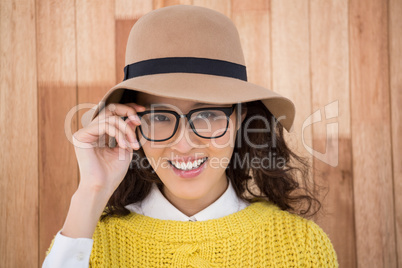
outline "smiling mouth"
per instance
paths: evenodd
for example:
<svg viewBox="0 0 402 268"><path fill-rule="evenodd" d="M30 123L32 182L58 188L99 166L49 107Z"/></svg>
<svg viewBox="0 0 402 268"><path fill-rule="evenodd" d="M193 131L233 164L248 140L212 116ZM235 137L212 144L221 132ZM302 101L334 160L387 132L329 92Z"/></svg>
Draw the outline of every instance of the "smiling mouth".
<svg viewBox="0 0 402 268"><path fill-rule="evenodd" d="M206 162L207 158L208 157L204 157L204 158L191 162L183 163L185 162L180 162L172 161L168 160L169 164L176 168L176 169L186 171L196 169L203 165Z"/></svg>

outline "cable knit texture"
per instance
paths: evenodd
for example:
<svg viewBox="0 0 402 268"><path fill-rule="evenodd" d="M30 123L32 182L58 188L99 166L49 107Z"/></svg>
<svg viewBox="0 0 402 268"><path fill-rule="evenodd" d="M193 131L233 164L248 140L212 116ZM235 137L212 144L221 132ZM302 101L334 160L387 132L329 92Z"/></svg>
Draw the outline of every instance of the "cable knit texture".
<svg viewBox="0 0 402 268"><path fill-rule="evenodd" d="M94 242L90 260L90 267L233 267L338 267L337 257L329 238L319 226L312 221L279 209L275 204L262 200L256 200L243 210L221 218L204 221L188 222L157 219L135 213L122 217L108 217L105 221L99 222L93 236Z"/></svg>

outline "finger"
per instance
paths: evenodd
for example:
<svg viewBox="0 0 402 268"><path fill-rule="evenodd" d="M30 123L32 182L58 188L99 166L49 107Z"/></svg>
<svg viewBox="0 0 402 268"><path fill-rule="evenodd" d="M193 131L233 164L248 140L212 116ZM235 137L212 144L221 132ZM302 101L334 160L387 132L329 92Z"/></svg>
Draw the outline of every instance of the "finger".
<svg viewBox="0 0 402 268"><path fill-rule="evenodd" d="M133 125L133 121L130 121L129 117L126 121L130 128L131 127L133 129L133 133L134 141L132 144L132 148L134 149L138 149L140 148L140 144L138 138L137 139L136 128L137 127L134 123Z"/></svg>
<svg viewBox="0 0 402 268"><path fill-rule="evenodd" d="M125 104L132 107L137 111L145 111L146 109L145 107L136 103L127 103Z"/></svg>
<svg viewBox="0 0 402 268"><path fill-rule="evenodd" d="M107 121L111 124L112 124L120 131L125 135L125 139L129 141L131 143L129 144L133 149L137 149L139 148L139 144L137 138L136 139L135 128L136 126L131 123L129 126L130 121L131 122L129 118L125 121L121 118L118 116L111 116L107 118Z"/></svg>
<svg viewBox="0 0 402 268"><path fill-rule="evenodd" d="M104 132L110 136L115 138L120 148L127 149L128 147L128 142L125 140L124 135L122 132L117 129L114 125L109 123L105 123L100 126L100 131L103 132Z"/></svg>
<svg viewBox="0 0 402 268"><path fill-rule="evenodd" d="M105 118L112 115L118 115L122 117L130 117L134 120L136 113L136 108L142 108L139 110L145 110L145 107L139 105L134 103L128 104L130 105L117 103L113 103L108 105L107 105L98 115L100 119Z"/></svg>
<svg viewBox="0 0 402 268"><path fill-rule="evenodd" d="M78 144L82 148L105 147L103 146L111 147L109 143L111 141L109 137L114 137L118 143L120 147L124 148L131 147L125 137L125 134L118 129L115 125L115 120L112 116L112 120L101 120L96 124L91 124L84 128L83 128L75 133L75 138L74 143Z"/></svg>
<svg viewBox="0 0 402 268"><path fill-rule="evenodd" d="M119 140L114 137L110 136L106 134L104 134L108 137L108 141L106 145L104 146L111 148L117 148L119 147L129 151L130 152L134 151L133 150L133 148L128 145L129 142L125 139L124 135L120 137L123 137L124 143L122 144L128 143L125 145L127 145L125 149L123 144L123 146L119 145L122 143L121 140L123 138L120 138L120 142L117 141ZM109 143L110 142L112 143Z"/></svg>

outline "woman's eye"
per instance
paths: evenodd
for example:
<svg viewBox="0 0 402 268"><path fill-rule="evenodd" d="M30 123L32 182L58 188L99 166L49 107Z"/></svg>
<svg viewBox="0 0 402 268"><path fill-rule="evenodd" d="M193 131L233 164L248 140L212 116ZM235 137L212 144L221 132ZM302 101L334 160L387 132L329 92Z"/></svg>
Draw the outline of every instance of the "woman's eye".
<svg viewBox="0 0 402 268"><path fill-rule="evenodd" d="M152 116L151 119L152 121L157 122L162 122L169 121L169 118L167 116L159 114L156 114Z"/></svg>
<svg viewBox="0 0 402 268"><path fill-rule="evenodd" d="M208 111L204 112L200 112L197 116L197 118L201 118L204 119L209 118L214 116L216 115L212 112Z"/></svg>

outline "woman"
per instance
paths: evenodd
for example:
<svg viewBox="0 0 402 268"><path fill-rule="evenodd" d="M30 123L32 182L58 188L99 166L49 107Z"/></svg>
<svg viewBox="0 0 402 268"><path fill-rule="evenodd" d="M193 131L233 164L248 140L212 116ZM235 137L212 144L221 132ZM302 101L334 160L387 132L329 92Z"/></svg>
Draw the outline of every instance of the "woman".
<svg viewBox="0 0 402 268"><path fill-rule="evenodd" d="M44 267L134 267L338 267L336 254L329 239L319 226L301 216L315 214L318 201L311 193L306 181L309 163L288 149L283 136L283 128L289 131L292 126L295 112L293 102L272 91L248 82L243 55L237 30L229 18L213 10L197 6L177 5L154 10L138 20L131 31L127 45L125 75L124 81L112 88L95 108L82 116L83 128L74 133L74 145L80 171L80 184L72 199L66 221L50 246ZM114 137L118 144L114 148L107 137ZM303 185L296 178L297 172L301 172ZM106 146L101 145L106 137Z"/></svg>

